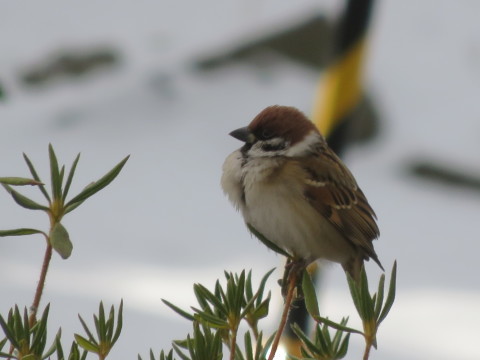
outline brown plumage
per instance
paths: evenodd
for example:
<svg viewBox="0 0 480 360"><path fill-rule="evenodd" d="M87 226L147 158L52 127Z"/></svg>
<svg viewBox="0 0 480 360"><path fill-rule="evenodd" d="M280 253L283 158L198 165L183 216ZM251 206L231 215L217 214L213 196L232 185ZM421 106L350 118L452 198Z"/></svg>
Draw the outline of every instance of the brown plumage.
<svg viewBox="0 0 480 360"><path fill-rule="evenodd" d="M371 258L383 269L373 247L372 241L379 236L375 213L349 170L333 152L314 125L296 108L281 106L271 106L259 113L246 128L236 130L230 134L246 143L243 147L230 155L226 160L223 168L222 187L235 206L241 210L247 224L257 237L265 239L287 252L295 259L302 259L309 262L321 257L341 264L357 281L363 261Z"/></svg>

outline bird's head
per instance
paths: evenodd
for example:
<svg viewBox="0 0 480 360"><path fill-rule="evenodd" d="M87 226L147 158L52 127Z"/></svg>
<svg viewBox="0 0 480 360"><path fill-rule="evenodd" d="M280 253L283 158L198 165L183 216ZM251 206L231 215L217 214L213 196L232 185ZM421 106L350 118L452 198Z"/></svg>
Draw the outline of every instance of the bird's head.
<svg viewBox="0 0 480 360"><path fill-rule="evenodd" d="M300 111L293 107L275 105L268 107L260 112L251 122L248 126L232 131L229 135L246 143L242 148L242 153L246 156L254 158L259 157L287 156L291 157L302 156L309 152L312 146L324 141L322 137L312 122Z"/></svg>

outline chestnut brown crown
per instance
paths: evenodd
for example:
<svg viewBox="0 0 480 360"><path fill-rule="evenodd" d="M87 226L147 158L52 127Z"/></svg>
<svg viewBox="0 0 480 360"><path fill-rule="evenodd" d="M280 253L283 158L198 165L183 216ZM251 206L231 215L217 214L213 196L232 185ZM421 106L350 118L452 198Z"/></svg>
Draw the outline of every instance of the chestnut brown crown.
<svg viewBox="0 0 480 360"><path fill-rule="evenodd" d="M276 105L270 106L261 111L251 122L247 127L257 140L266 140L279 137L287 141L292 145L293 145L300 141L308 134L312 131L318 132L317 128L314 125L303 113L294 107Z"/></svg>

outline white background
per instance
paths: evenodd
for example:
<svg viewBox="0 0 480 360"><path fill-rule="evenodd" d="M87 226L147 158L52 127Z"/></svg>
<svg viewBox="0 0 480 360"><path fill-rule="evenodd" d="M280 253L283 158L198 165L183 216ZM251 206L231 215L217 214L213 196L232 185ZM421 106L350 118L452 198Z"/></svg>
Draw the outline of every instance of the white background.
<svg viewBox="0 0 480 360"><path fill-rule="evenodd" d="M319 10L333 17L340 6L334 1L163 1L70 2L49 0L40 2L0 1L0 80L8 90L7 99L0 104L0 176L29 176L20 154L27 152L46 182L48 178L48 142L53 143L61 162L69 167L77 152L82 153L72 194L98 178L129 153L130 160L114 183L63 219L74 244L73 256L65 262L54 253L42 304L51 303L51 334L62 325L64 346L68 348L74 332L81 332L77 312L89 322L101 299L109 306L125 299L124 330L111 359L135 359L138 352L146 357L149 349L169 349L171 340L186 336L190 325L160 302L163 297L185 308L195 303L191 285L197 281L209 287L227 270L252 269L257 281L270 267L282 268L281 259L250 236L219 188L222 160L240 144L227 133L248 123L262 108L274 104L292 105L310 113L321 74L282 59L264 70L237 63L204 75L193 70L191 65L197 57L266 33ZM373 352L371 359L479 359L480 286L478 280L478 251L479 193L418 180L407 173L407 165L412 159L431 158L471 173L479 174L480 102L480 3L472 1L389 1L378 2L373 18L365 82L382 117L382 135L370 145L352 148L345 158L378 215L382 236L374 245L389 275L394 259L398 260L398 294L394 308L378 333L379 350ZM30 305L44 252L44 240L39 236L0 239L0 312L5 315L12 304ZM103 45L116 47L121 55L121 64L110 71L93 73L76 81L60 79L42 89L29 89L19 84L19 73L63 49L89 48ZM322 280L321 311L335 319L350 314L351 325L359 325L340 266L329 265ZM0 228L30 227L49 228L46 215L17 207L6 192L0 194ZM275 280L282 274L279 269L268 284L272 291L272 317L264 322L265 329L274 330L282 301ZM352 337L349 359L360 358L361 339ZM381 274L372 262L366 268L372 280ZM25 191L41 202L42 198L32 188Z"/></svg>

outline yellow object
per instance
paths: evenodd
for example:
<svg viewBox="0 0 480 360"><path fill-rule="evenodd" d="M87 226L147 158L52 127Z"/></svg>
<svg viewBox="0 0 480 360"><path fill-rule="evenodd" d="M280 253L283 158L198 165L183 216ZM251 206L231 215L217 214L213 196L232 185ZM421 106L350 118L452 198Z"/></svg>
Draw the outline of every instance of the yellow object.
<svg viewBox="0 0 480 360"><path fill-rule="evenodd" d="M313 114L313 121L322 134L327 137L338 124L358 103L362 93L361 82L361 78L362 68L365 50L365 38L355 44L350 50L327 70L324 81L316 98L322 100L315 102Z"/></svg>
<svg viewBox="0 0 480 360"><path fill-rule="evenodd" d="M282 346L287 354L292 356L301 357L301 342L298 338L284 337L282 339Z"/></svg>

